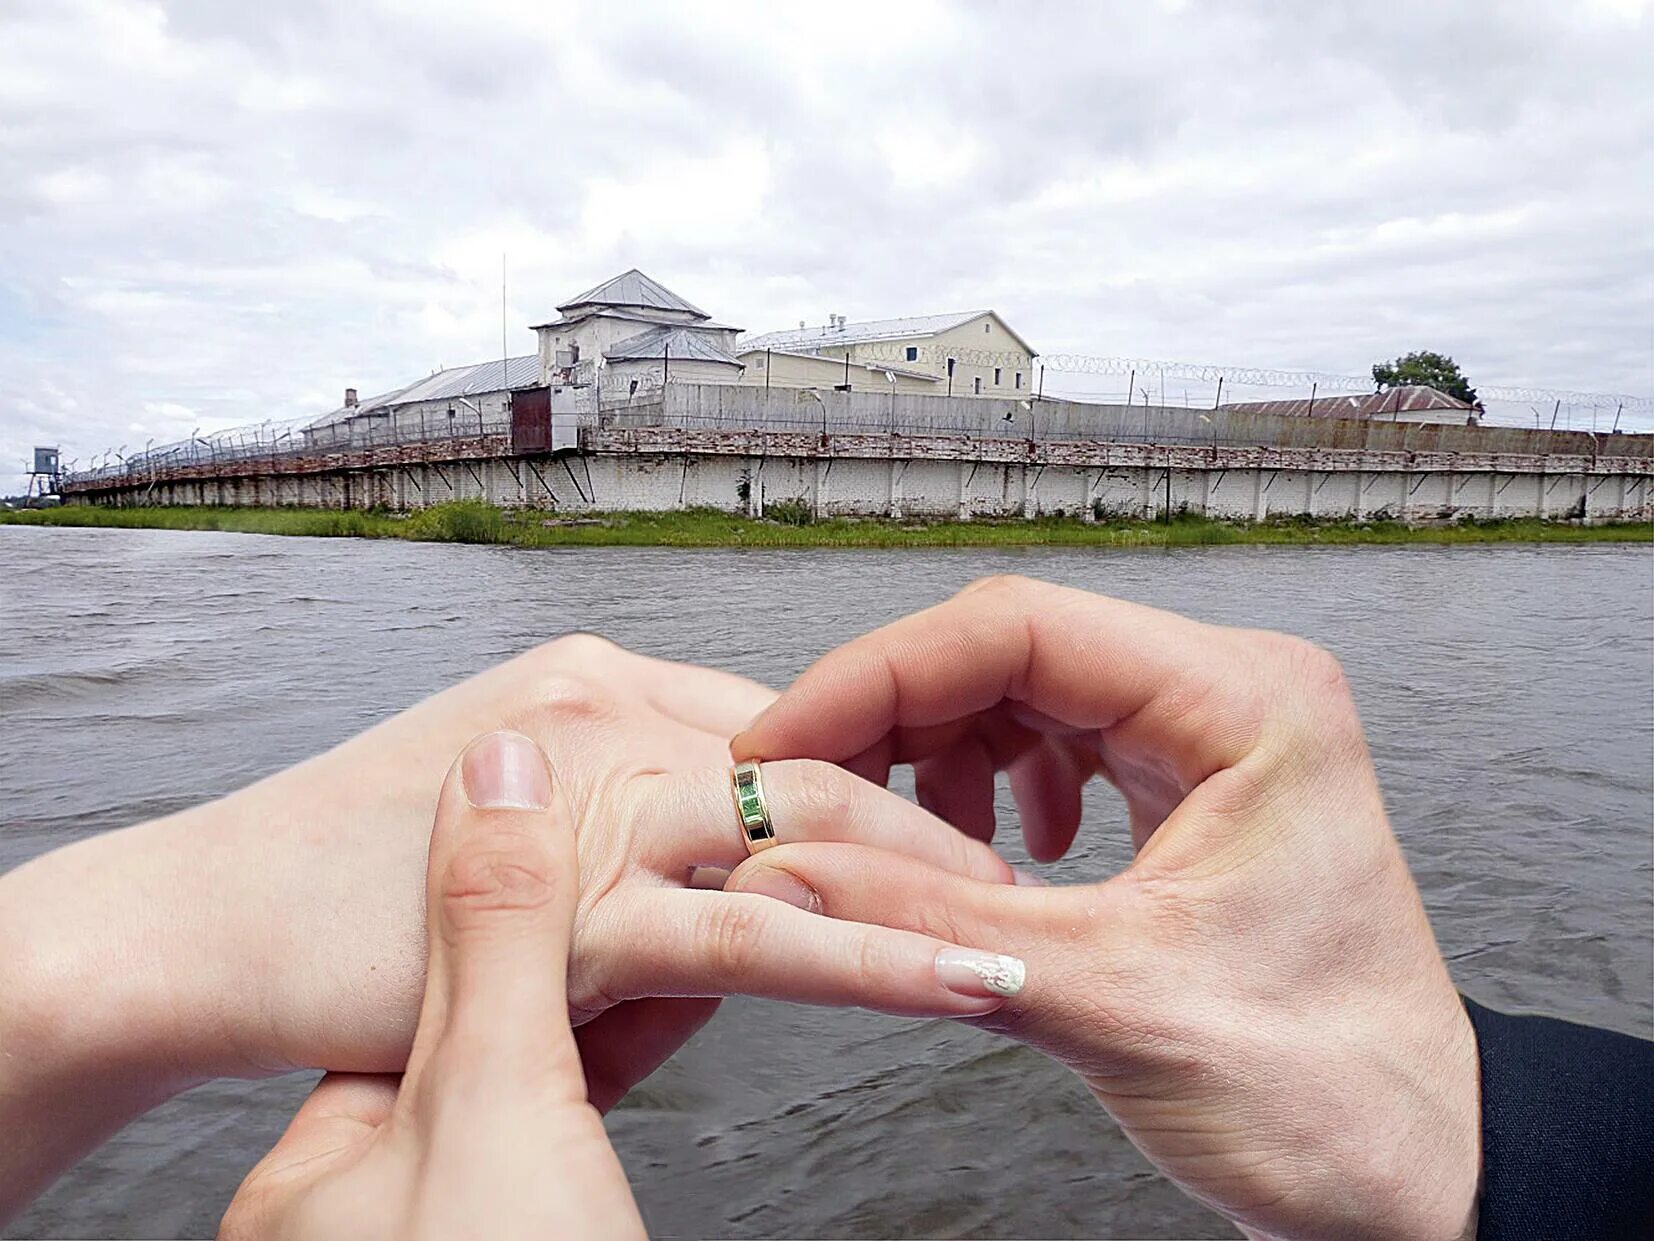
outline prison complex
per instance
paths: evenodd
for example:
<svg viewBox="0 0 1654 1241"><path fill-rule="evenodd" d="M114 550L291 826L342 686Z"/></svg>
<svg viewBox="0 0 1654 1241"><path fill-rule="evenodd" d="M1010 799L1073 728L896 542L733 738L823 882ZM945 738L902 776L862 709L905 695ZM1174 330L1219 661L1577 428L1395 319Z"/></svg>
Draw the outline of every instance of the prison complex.
<svg viewBox="0 0 1654 1241"><path fill-rule="evenodd" d="M537 353L453 368L364 400L351 387L337 409L291 426L250 428L158 448L63 480L66 501L106 504L285 505L411 509L465 498L568 513L708 507L760 516L778 501L822 515L915 517L1152 516L1182 511L1254 521L1288 515L1412 521L1527 516L1599 520L1654 519L1654 436L1479 427L1472 407L1427 387L1193 409L1046 399L1035 349L993 309L852 323L834 314L826 325L745 336L634 268L572 298L536 326Z"/></svg>

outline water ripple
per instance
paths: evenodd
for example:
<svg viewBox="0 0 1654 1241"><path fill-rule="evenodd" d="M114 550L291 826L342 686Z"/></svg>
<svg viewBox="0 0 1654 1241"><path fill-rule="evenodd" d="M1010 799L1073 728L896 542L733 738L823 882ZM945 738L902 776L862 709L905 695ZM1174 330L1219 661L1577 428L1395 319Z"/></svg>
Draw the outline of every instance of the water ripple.
<svg viewBox="0 0 1654 1241"><path fill-rule="evenodd" d="M613 549L561 553L212 534L0 528L0 572L36 588L0 595L0 868L63 842L196 803L298 760L537 640L585 628L662 657L698 660L783 685L828 646L942 598L981 573L1022 572L1231 624L1281 627L1326 645L1343 659L1370 735L1388 806L1456 980L1484 1001L1654 1033L1654 588L1654 558L1645 547L1232 548L1108 555L1079 550L796 551ZM1229 1236L1234 1231L1171 1188L1131 1147L1077 1079L1040 1055L967 1027L735 1000L675 1058L609 1118L653 1232L670 1235ZM266 1083L213 1083L160 1108L77 1168L15 1225L15 1235L207 1235L246 1168L275 1138L314 1075ZM1100 878L1130 861L1119 797L1101 788L1089 798L1080 846L1046 872L1061 883ZM1000 824L1015 825L1014 807L1001 795Z"/></svg>

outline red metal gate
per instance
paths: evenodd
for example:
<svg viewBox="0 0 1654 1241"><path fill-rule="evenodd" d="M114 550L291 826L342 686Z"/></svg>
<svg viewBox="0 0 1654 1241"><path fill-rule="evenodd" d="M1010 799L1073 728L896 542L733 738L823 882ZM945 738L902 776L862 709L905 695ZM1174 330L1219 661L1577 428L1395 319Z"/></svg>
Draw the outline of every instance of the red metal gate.
<svg viewBox="0 0 1654 1241"><path fill-rule="evenodd" d="M515 390L511 395L511 430L512 450L515 454L550 452L552 447L550 388L546 387Z"/></svg>

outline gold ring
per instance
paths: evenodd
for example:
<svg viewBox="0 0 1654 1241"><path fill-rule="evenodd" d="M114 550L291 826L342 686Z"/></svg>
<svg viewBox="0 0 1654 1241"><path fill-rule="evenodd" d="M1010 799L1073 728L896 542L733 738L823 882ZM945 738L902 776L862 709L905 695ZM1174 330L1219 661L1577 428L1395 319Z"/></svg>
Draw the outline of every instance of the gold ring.
<svg viewBox="0 0 1654 1241"><path fill-rule="evenodd" d="M735 765L731 772L731 791L746 849L751 855L776 844L775 830L766 804L758 761L745 761Z"/></svg>

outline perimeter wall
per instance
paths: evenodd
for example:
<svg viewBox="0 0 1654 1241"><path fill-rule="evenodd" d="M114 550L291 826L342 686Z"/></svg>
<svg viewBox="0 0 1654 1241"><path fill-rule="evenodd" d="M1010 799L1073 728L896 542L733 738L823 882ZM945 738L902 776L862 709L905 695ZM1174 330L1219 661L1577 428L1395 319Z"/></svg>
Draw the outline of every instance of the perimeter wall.
<svg viewBox="0 0 1654 1241"><path fill-rule="evenodd" d="M1417 521L1531 516L1596 520L1654 520L1654 437L1248 415L1231 411L791 390L684 384L596 412L552 411L554 452L513 453L508 432L185 464L67 484L66 500L102 504L268 505L409 509L462 499L572 513L705 507L761 515L778 503L807 506L813 514L914 517L1151 516L1181 511L1242 520L1289 516Z"/></svg>

